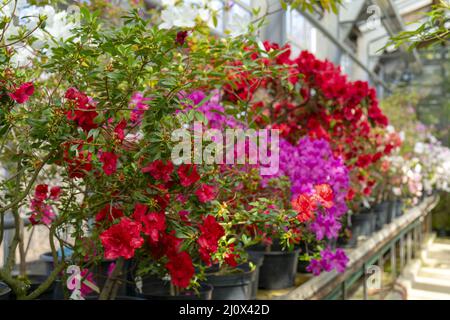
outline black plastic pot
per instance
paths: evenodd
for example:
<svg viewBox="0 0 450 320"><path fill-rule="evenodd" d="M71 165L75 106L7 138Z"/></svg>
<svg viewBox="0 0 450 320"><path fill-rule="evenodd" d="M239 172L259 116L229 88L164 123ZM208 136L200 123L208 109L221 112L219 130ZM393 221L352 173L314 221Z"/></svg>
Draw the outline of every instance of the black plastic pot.
<svg viewBox="0 0 450 320"><path fill-rule="evenodd" d="M174 296L170 294L170 282L151 278L143 279L142 292L137 294L137 296L147 300L211 300L212 296L213 288L210 284L201 284L200 288L198 289L198 293L192 290L187 290L182 292L178 295Z"/></svg>
<svg viewBox="0 0 450 320"><path fill-rule="evenodd" d="M310 262L305 260L299 260L297 266L297 272L300 273L306 274L307 273L311 273L307 271L307 267L309 266Z"/></svg>
<svg viewBox="0 0 450 320"><path fill-rule="evenodd" d="M213 286L212 299L215 300L251 300L253 291L252 286L255 279L256 270L251 270L249 264L245 264L237 267L234 272L225 274L215 273L206 274L206 281Z"/></svg>
<svg viewBox="0 0 450 320"><path fill-rule="evenodd" d="M337 246L343 248L355 248L357 245L357 234L359 234L359 226L353 226L349 227L351 231L351 236L349 237L339 237L337 240Z"/></svg>
<svg viewBox="0 0 450 320"><path fill-rule="evenodd" d="M297 270L298 260L300 249L296 249L292 251L283 251L278 245L274 244L269 252L266 252L266 247L261 245L252 247L249 251L264 252L264 261L259 272L259 288L272 290L288 288L294 286L295 282L295 278Z"/></svg>
<svg viewBox="0 0 450 320"><path fill-rule="evenodd" d="M251 261L256 267L254 277L252 282L251 291L251 298L252 300L256 300L257 292L258 291L259 279L260 268L262 265L264 261L264 255L262 252L258 252L252 251L254 252L248 252L249 256L249 261Z"/></svg>
<svg viewBox="0 0 450 320"><path fill-rule="evenodd" d="M403 215L403 201L401 200L396 200L396 206L395 204L396 210L396 217L401 217L399 216Z"/></svg>
<svg viewBox="0 0 450 320"><path fill-rule="evenodd" d="M396 215L396 205L395 201L387 201L388 203L388 204L387 223L391 223L395 219Z"/></svg>
<svg viewBox="0 0 450 320"><path fill-rule="evenodd" d="M366 213L360 213L352 215L351 219L352 223L352 226L355 226L357 231L359 232L355 235L356 237L361 236L370 237L373 232L374 232L375 228L376 218L376 214L372 213L373 212L370 212Z"/></svg>
<svg viewBox="0 0 450 320"><path fill-rule="evenodd" d="M11 290L5 283L1 282L0 283L0 300L10 300Z"/></svg>
<svg viewBox="0 0 450 320"><path fill-rule="evenodd" d="M374 206L374 211L376 214L376 220L375 229L376 231L381 230L386 223L387 223L387 218L389 210L389 203L385 201Z"/></svg>

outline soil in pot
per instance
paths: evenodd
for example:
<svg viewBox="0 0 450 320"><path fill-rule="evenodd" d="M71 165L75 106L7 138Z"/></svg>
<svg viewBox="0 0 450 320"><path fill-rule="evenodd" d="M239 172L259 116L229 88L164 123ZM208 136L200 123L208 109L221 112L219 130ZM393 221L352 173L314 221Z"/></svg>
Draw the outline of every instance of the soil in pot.
<svg viewBox="0 0 450 320"><path fill-rule="evenodd" d="M389 203L387 202L383 202L374 206L374 211L376 214L376 219L375 230L377 231L381 230L386 223L387 223L387 219L389 208Z"/></svg>
<svg viewBox="0 0 450 320"><path fill-rule="evenodd" d="M274 290L288 288L294 286L295 282L295 278L297 270L298 258L300 250L299 248L291 251L283 251L278 243L274 243L271 248L272 251L266 252L266 247L262 245L254 246L248 251L264 252L264 261L259 271L259 288L263 289Z"/></svg>
<svg viewBox="0 0 450 320"><path fill-rule="evenodd" d="M147 300L211 300L212 296L213 288L210 284L201 284L200 288L198 288L198 293L193 290L185 290L181 292L177 295L171 295L171 289L170 282L157 279L143 279L142 292L137 294L137 296Z"/></svg>
<svg viewBox="0 0 450 320"><path fill-rule="evenodd" d="M249 256L249 261L251 261L256 266L255 273L252 283L251 292L251 298L252 300L256 300L259 282L259 270L262 265L264 261L264 255L262 252L258 252L252 251L254 252L248 252Z"/></svg>
<svg viewBox="0 0 450 320"><path fill-rule="evenodd" d="M0 300L10 300L11 290L5 283L1 282L0 283Z"/></svg>
<svg viewBox="0 0 450 320"><path fill-rule="evenodd" d="M357 214L352 215L351 219L352 223L352 226L358 227L358 234L355 236L361 236L370 237L373 232L375 228L376 216L377 215L371 212L362 212Z"/></svg>
<svg viewBox="0 0 450 320"><path fill-rule="evenodd" d="M252 269L249 264L238 265L232 272L222 274L217 272L206 274L206 281L213 286L212 299L215 300L250 300L252 297L252 287L254 280L255 282L256 268Z"/></svg>

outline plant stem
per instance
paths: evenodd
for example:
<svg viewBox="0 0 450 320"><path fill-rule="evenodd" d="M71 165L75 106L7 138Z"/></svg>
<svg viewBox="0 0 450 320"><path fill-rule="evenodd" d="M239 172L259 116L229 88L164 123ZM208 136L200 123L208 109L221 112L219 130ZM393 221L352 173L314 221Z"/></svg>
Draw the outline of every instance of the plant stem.
<svg viewBox="0 0 450 320"><path fill-rule="evenodd" d="M120 257L116 262L115 268L114 269L111 274L108 278L103 289L102 290L99 297L99 300L111 300L115 299L117 293L118 287L119 284L120 286L120 279L117 279L121 276L124 263L124 261L123 257Z"/></svg>

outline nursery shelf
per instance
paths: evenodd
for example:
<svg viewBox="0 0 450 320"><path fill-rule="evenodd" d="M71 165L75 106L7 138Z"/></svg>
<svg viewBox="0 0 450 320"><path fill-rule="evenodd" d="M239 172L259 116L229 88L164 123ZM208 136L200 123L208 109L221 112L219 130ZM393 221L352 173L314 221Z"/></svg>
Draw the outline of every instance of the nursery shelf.
<svg viewBox="0 0 450 320"><path fill-rule="evenodd" d="M285 300L326 299L347 298L346 289L356 283L359 278L365 279L367 275L367 267L378 264L386 271L383 262L387 254L391 252L390 258L391 266L389 278L394 279L399 275L398 267L403 268L407 261L411 259L424 238L428 223L426 220L427 214L438 204L439 196L430 196L416 206L406 210L404 214L365 240L360 242L356 248L345 250L349 259L348 267L344 273L338 273L334 270L328 273L323 273L319 276L315 277L309 274L298 274L296 280L296 287L282 290L259 290L257 299L281 299ZM362 291L361 295L367 298L367 289L364 283L358 291ZM383 278L388 277L384 271Z"/></svg>

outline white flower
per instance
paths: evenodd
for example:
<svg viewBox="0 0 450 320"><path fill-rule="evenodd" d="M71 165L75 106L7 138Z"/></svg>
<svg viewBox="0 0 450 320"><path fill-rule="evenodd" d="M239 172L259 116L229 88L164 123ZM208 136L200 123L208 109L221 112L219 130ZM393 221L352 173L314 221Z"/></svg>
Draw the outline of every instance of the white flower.
<svg viewBox="0 0 450 320"><path fill-rule="evenodd" d="M195 26L195 19L198 13L189 5L184 4L181 6L176 6L167 8L162 11L161 14L162 23L159 25L159 29L170 29L174 27L180 27L191 28Z"/></svg>
<svg viewBox="0 0 450 320"><path fill-rule="evenodd" d="M24 67L30 64L32 59L34 58L34 53L32 48L28 46L24 46L20 45L22 46L14 46L15 52L16 53L12 56L10 61L12 65L13 66L17 68L22 67Z"/></svg>
<svg viewBox="0 0 450 320"><path fill-rule="evenodd" d="M415 153L422 154L424 151L424 144L421 142L417 142L414 147L414 151Z"/></svg>

